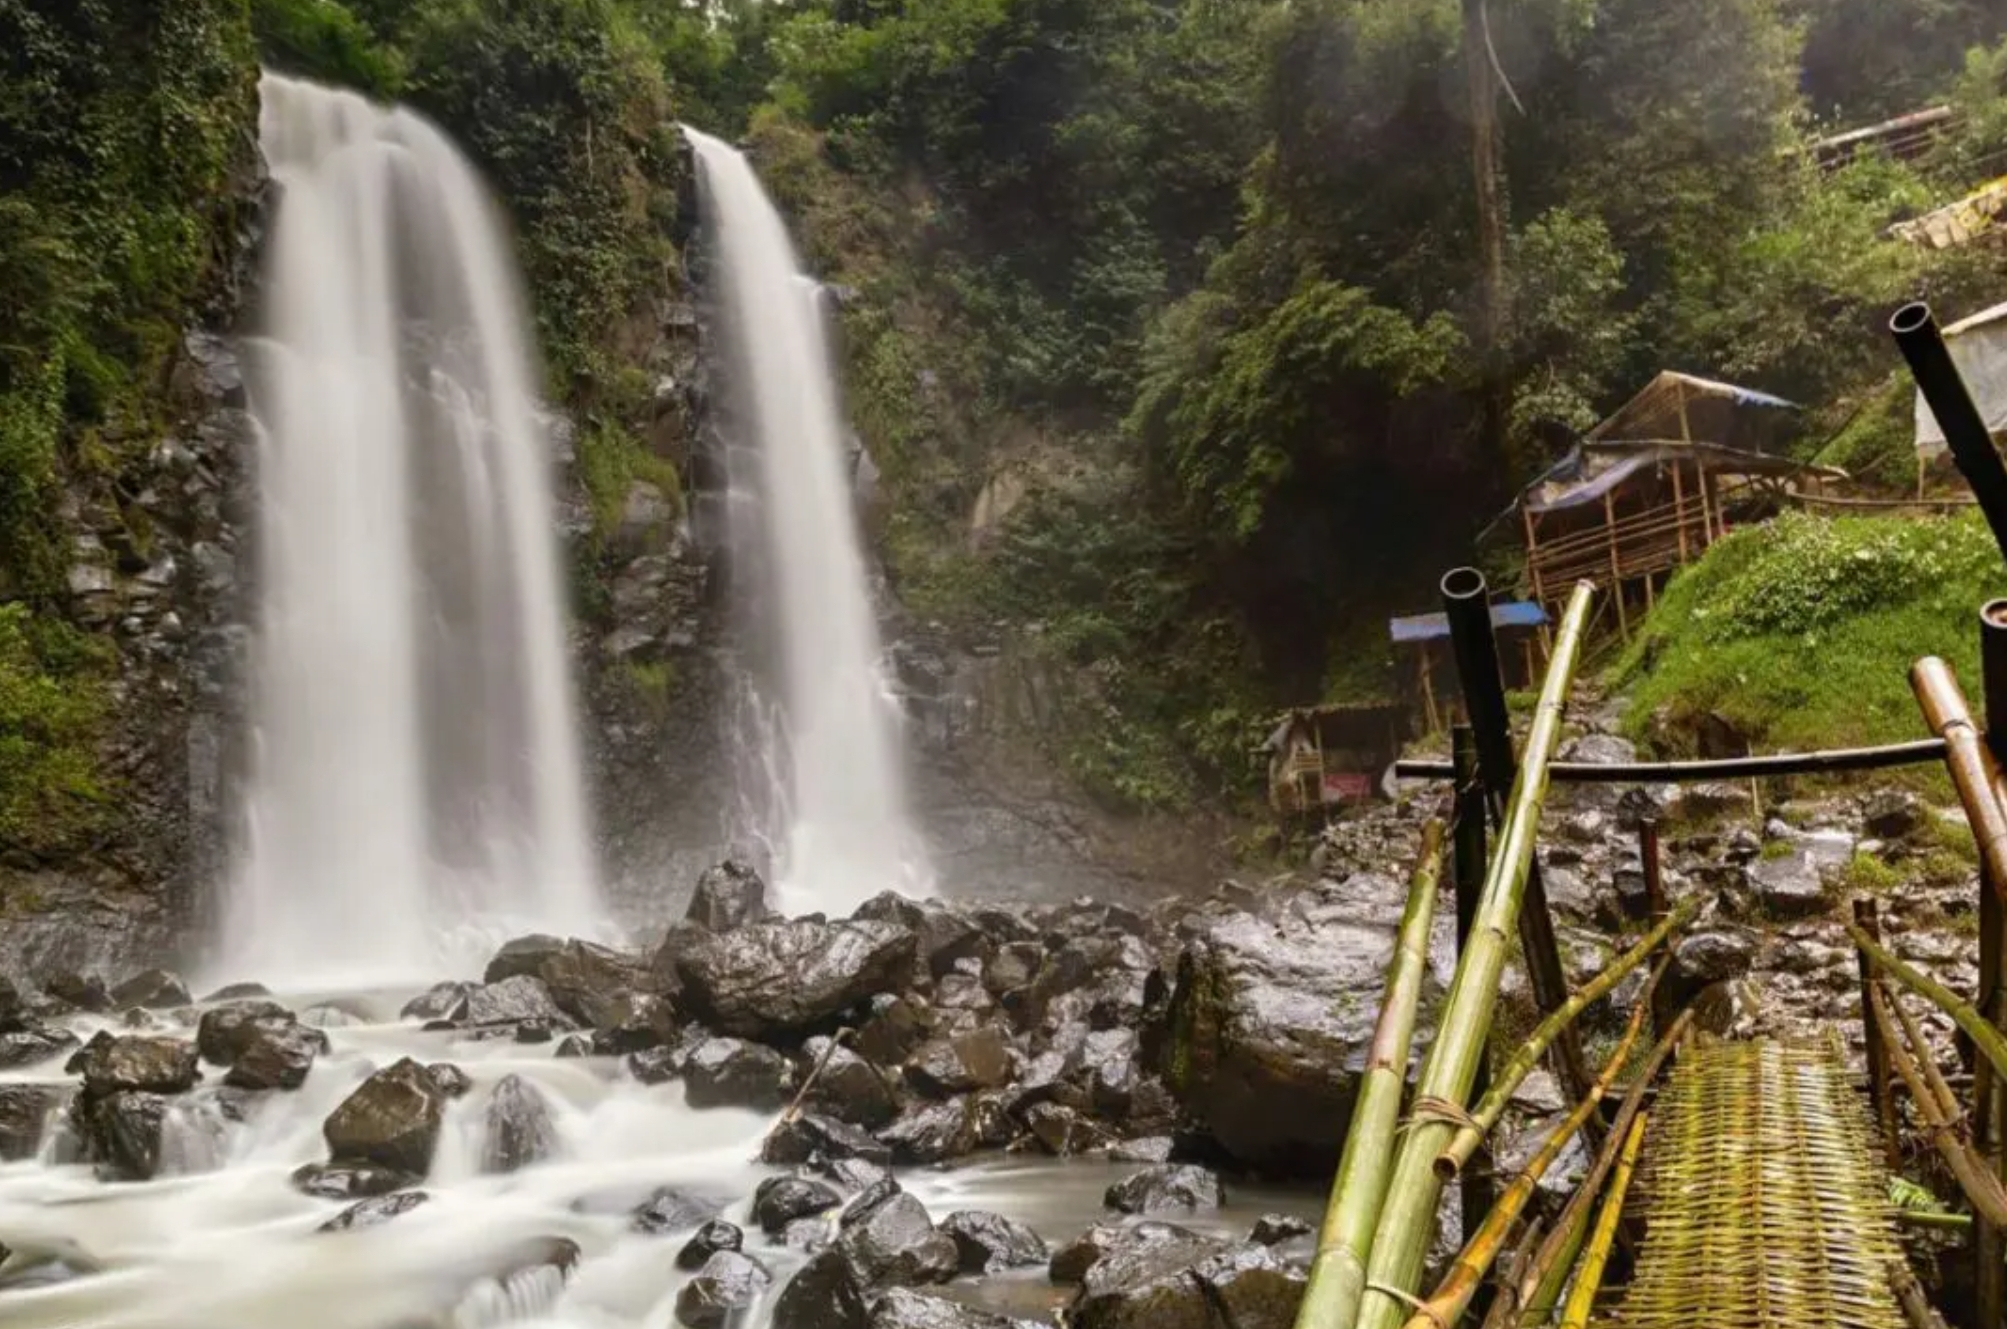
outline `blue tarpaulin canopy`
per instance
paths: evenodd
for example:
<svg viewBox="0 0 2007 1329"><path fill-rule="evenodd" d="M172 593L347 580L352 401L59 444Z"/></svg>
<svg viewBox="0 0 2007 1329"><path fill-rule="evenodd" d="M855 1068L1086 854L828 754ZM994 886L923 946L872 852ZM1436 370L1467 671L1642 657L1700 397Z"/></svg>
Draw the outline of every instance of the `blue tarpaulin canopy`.
<svg viewBox="0 0 2007 1329"><path fill-rule="evenodd" d="M1436 640L1449 637L1449 626L1446 613L1433 613L1391 619L1388 624L1393 643L1400 644ZM1491 618L1494 629L1539 627L1550 620L1541 605L1526 601L1494 602L1491 606Z"/></svg>
<svg viewBox="0 0 2007 1329"><path fill-rule="evenodd" d="M1636 474L1665 462L1691 462L1725 474L1791 476L1809 474L1838 479L1844 472L1713 444L1670 441L1641 441L1637 442L1582 444L1574 449L1524 492L1523 503L1526 510L1536 515L1597 503Z"/></svg>

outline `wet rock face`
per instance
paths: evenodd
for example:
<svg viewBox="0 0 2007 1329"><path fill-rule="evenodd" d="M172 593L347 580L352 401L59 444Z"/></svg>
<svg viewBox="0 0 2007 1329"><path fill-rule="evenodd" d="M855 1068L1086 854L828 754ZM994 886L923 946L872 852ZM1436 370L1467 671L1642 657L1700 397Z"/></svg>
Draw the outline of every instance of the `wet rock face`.
<svg viewBox="0 0 2007 1329"><path fill-rule="evenodd" d="M721 932L760 920L770 913L766 898L766 885L757 870L749 863L734 857L707 870L699 878L686 914L687 921L708 931Z"/></svg>
<svg viewBox="0 0 2007 1329"><path fill-rule="evenodd" d="M764 1265L736 1250L720 1250L711 1255L698 1274L678 1294L675 1305L675 1321L689 1329L725 1329L737 1313L751 1306L772 1283L772 1276Z"/></svg>
<svg viewBox="0 0 2007 1329"><path fill-rule="evenodd" d="M875 995L908 987L916 947L915 934L898 926L867 921L830 923L795 921L765 922L692 940L676 961L684 1005L708 1027L730 1035L771 1043L813 1032Z"/></svg>
<svg viewBox="0 0 2007 1329"><path fill-rule="evenodd" d="M485 1140L480 1164L484 1173L510 1173L555 1156L559 1144L557 1127L549 1103L542 1092L518 1075L510 1074L497 1083L485 1111Z"/></svg>
<svg viewBox="0 0 2007 1329"><path fill-rule="evenodd" d="M35 1157L49 1121L69 1097L68 1090L55 1086L24 1084L20 1085L0 1085L0 1163Z"/></svg>
<svg viewBox="0 0 2007 1329"><path fill-rule="evenodd" d="M304 1083L317 1056L328 1049L328 1037L318 1029L289 1024L274 1028L258 1028L231 1067L224 1081L227 1086L250 1090L295 1090Z"/></svg>
<svg viewBox="0 0 2007 1329"><path fill-rule="evenodd" d="M984 1275L1017 1268L1044 1265L1049 1257L1048 1246L1039 1235L1021 1223L998 1214L980 1211L957 1211L944 1218L938 1228L956 1244L960 1272L966 1275Z"/></svg>
<svg viewBox="0 0 2007 1329"><path fill-rule="evenodd" d="M170 1009L191 1004L192 998L186 985L179 977L166 970L152 969L137 975L116 987L110 994L113 1006L120 1008Z"/></svg>
<svg viewBox="0 0 2007 1329"><path fill-rule="evenodd" d="M436 1148L443 1119L446 1097L426 1068L408 1057L366 1079L327 1119L322 1130L335 1163L366 1163L417 1178L427 1174Z"/></svg>
<svg viewBox="0 0 2007 1329"><path fill-rule="evenodd" d="M1103 1200L1108 1207L1127 1214L1192 1213L1217 1209L1225 1202L1218 1177L1207 1169L1195 1166L1163 1164L1142 1170L1109 1187Z"/></svg>
<svg viewBox="0 0 2007 1329"><path fill-rule="evenodd" d="M770 1236L779 1234L795 1220L825 1213L840 1206L843 1200L835 1191L819 1182L797 1177L775 1177L762 1182L756 1191L753 1204L753 1216Z"/></svg>
<svg viewBox="0 0 2007 1329"><path fill-rule="evenodd" d="M534 1024L556 1029L571 1028L572 1022L559 1008L548 987L541 979L530 975L518 974L473 988L468 994L465 1010L455 1023L476 1028L515 1026Z"/></svg>
<svg viewBox="0 0 2007 1329"><path fill-rule="evenodd" d="M846 1251L839 1247L819 1252L791 1279L775 1301L771 1329L870 1329L867 1282Z"/></svg>
<svg viewBox="0 0 2007 1329"><path fill-rule="evenodd" d="M734 1038L711 1038L698 1045L684 1060L682 1071L688 1105L694 1108L735 1107L767 1112L779 1108L786 1100L790 1066L786 1059L772 1049Z"/></svg>
<svg viewBox="0 0 2007 1329"><path fill-rule="evenodd" d="M761 1160L779 1166L794 1166L819 1161L859 1160L880 1166L889 1165L893 1160L893 1149L857 1126L815 1113L802 1113L776 1125L763 1142Z"/></svg>
<svg viewBox="0 0 2007 1329"><path fill-rule="evenodd" d="M1008 1319L940 1297L902 1288L887 1291L875 1299L870 1308L869 1329L1035 1329L1032 1322Z"/></svg>
<svg viewBox="0 0 2007 1329"><path fill-rule="evenodd" d="M881 1128L897 1118L900 1101L889 1077L858 1054L841 1045L831 1046L829 1038L814 1038L803 1047L803 1062L814 1074L814 1082L808 1086L805 1106L818 1113L869 1130Z"/></svg>
<svg viewBox="0 0 2007 1329"><path fill-rule="evenodd" d="M1304 1289L1304 1275L1265 1248L1254 1246L1228 1250L1210 1239L1173 1229L1116 1242L1086 1270L1068 1320L1079 1329L1209 1329L1222 1323L1241 1329L1291 1329Z"/></svg>
<svg viewBox="0 0 2007 1329"><path fill-rule="evenodd" d="M1248 913L1232 913L1201 924L1180 958L1161 1059L1166 1081L1177 1098L1234 1157L1250 1165L1287 1174L1328 1172L1335 1164L1358 1088L1364 1049L1370 1041L1393 939L1390 929L1329 918L1314 925L1294 916L1270 922Z"/></svg>
<svg viewBox="0 0 2007 1329"><path fill-rule="evenodd" d="M744 1236L742 1230L732 1223L715 1220L704 1223L681 1249L676 1258L676 1267L687 1271L700 1269L715 1255L721 1252L742 1250Z"/></svg>
<svg viewBox="0 0 2007 1329"><path fill-rule="evenodd" d="M295 1024L295 1015L284 1006L274 1001L254 999L236 1001L217 1006L203 1013L197 1028L196 1044L202 1058L216 1065L231 1066L263 1029L285 1027Z"/></svg>
<svg viewBox="0 0 2007 1329"><path fill-rule="evenodd" d="M143 1091L121 1091L102 1096L81 1094L72 1105L72 1122L84 1145L84 1156L98 1165L101 1173L111 1179L146 1180L156 1175L160 1167L162 1130L170 1099L162 1094Z"/></svg>
<svg viewBox="0 0 2007 1329"><path fill-rule="evenodd" d="M867 1206L860 1200L861 1216L845 1215L844 1231L839 1243L870 1285L916 1286L949 1281L960 1269L960 1255L955 1239L935 1229L924 1205L912 1196L899 1191Z"/></svg>
<svg viewBox="0 0 2007 1329"><path fill-rule="evenodd" d="M79 1045L78 1037L67 1030L53 1026L30 1022L10 1032L0 1032L0 1069L12 1069L50 1060Z"/></svg>
<svg viewBox="0 0 2007 1329"><path fill-rule="evenodd" d="M197 1048L192 1044L178 1039L132 1036L95 1040L74 1058L75 1068L83 1077L85 1094L96 1098L125 1091L177 1094L192 1088L199 1077Z"/></svg>

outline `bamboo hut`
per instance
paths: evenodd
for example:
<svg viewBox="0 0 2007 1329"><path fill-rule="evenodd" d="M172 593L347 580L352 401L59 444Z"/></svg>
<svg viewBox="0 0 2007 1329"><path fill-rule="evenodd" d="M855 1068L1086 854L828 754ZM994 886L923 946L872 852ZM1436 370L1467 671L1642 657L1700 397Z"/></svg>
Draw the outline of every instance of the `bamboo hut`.
<svg viewBox="0 0 2007 1329"><path fill-rule="evenodd" d="M1267 757L1271 806L1283 817L1317 815L1371 799L1397 757L1405 736L1406 709L1398 703L1372 703L1357 705L1333 705L1291 710L1280 719L1261 751Z"/></svg>
<svg viewBox="0 0 2007 1329"><path fill-rule="evenodd" d="M1564 459L1524 491L1515 507L1525 544L1526 589L1535 603L1546 604L1578 580L1588 580L1605 592L1626 637L1632 610L1653 605L1658 588L1673 570L1697 558L1736 523L1771 515L1795 488L1813 488L1844 473L1801 463L1777 453L1796 406L1780 398L1695 376L1666 372L1584 438Z"/></svg>
<svg viewBox="0 0 2007 1329"><path fill-rule="evenodd" d="M1429 733L1438 733L1454 722L1455 667L1448 616L1438 612L1390 619L1389 637L1399 653L1403 690L1410 711L1418 707ZM1493 601L1490 614L1508 690L1537 686L1541 668L1536 662L1537 636L1550 622L1544 607L1531 601ZM1450 680L1449 697L1439 697L1436 681L1440 678Z"/></svg>

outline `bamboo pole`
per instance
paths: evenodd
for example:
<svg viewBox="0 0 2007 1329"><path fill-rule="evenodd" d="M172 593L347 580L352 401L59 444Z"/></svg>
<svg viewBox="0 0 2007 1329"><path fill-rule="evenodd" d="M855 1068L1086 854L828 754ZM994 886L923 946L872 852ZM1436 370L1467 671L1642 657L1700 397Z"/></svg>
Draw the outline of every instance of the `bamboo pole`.
<svg viewBox="0 0 2007 1329"><path fill-rule="evenodd" d="M1616 604L1622 638L1627 641L1629 637L1628 618L1623 595L1622 567L1613 492L1606 491L1604 499L1611 592Z"/></svg>
<svg viewBox="0 0 2007 1329"><path fill-rule="evenodd" d="M1525 1326L1545 1325L1551 1322L1577 1264L1589 1230L1592 1213L1589 1203L1574 1204L1572 1198L1557 1224L1537 1246L1525 1272L1507 1286L1499 1300L1523 1305L1517 1324Z"/></svg>
<svg viewBox="0 0 2007 1329"><path fill-rule="evenodd" d="M1902 1159L1899 1131L1890 1081L1891 1069L1872 1005L1871 992L1876 980L1873 963L1866 953L1857 950L1862 1007L1865 1058L1873 1104L1882 1144L1884 1160L1892 1174L1900 1172ZM1868 936L1880 939L1878 908L1875 899L1863 897L1855 899L1853 909L1855 921Z"/></svg>
<svg viewBox="0 0 2007 1329"><path fill-rule="evenodd" d="M1561 1318L1561 1329L1587 1329L1611 1250L1621 1223L1625 1201L1645 1134L1648 1114L1640 1111L1625 1139L1612 1180L1597 1217L1595 1228L1582 1257L1581 1266Z"/></svg>
<svg viewBox="0 0 2007 1329"><path fill-rule="evenodd" d="M1529 1308L1545 1303L1549 1307L1559 1295L1560 1282L1548 1283L1574 1259L1566 1248L1580 1242L1586 1229L1590 1203L1615 1165L1621 1140L1627 1135L1630 1124L1642 1110L1645 1093L1694 1020L1692 1008L1683 1012L1659 1041L1626 1094L1609 1136L1582 1184L1567 1205L1534 1262L1534 1271L1519 1288L1519 1301Z"/></svg>
<svg viewBox="0 0 2007 1329"><path fill-rule="evenodd" d="M1437 1174L1446 1181L1456 1177L1503 1115L1514 1092L1537 1065L1552 1040L1594 1002L1607 994L1677 930L1691 921L1698 911L1698 901L1688 901L1584 986L1539 1025L1501 1069L1489 1091L1433 1163ZM1662 960L1651 976L1642 1005L1648 1011L1671 956Z"/></svg>
<svg viewBox="0 0 2007 1329"><path fill-rule="evenodd" d="M1855 924L1847 923L1846 929L1856 946L1870 957L1880 969L1951 1017L1956 1025L1972 1040L1976 1049L1991 1065L1995 1074L2007 1076L2007 1037L1997 1030L1974 1008L1944 986L1894 955Z"/></svg>
<svg viewBox="0 0 2007 1329"><path fill-rule="evenodd" d="M1590 1116L1600 1110L1604 1096L1624 1067L1647 1022L1649 1006L1641 1003L1633 1012L1622 1039L1587 1094L1556 1127L1502 1193L1477 1235L1467 1242L1434 1294L1416 1308L1404 1329L1451 1329L1467 1310L1517 1222L1536 1194L1538 1183Z"/></svg>
<svg viewBox="0 0 2007 1329"><path fill-rule="evenodd" d="M1385 1198L1421 991L1428 968L1428 953L1440 878L1445 827L1439 818L1428 823L1386 984L1363 1083L1353 1113L1308 1280L1295 1322L1299 1329L1316 1329L1335 1324L1357 1304L1365 1286L1366 1263Z"/></svg>
<svg viewBox="0 0 2007 1329"><path fill-rule="evenodd" d="M1559 742L1563 710L1579 658L1595 590L1583 582L1571 594L1496 850L1492 858L1471 945L1461 960L1417 1088L1417 1109L1401 1142L1368 1266L1368 1286L1356 1306L1334 1308L1332 1319L1315 1323L1314 1329L1392 1329L1402 1321L1402 1296L1411 1296L1420 1279L1443 1185L1431 1163L1452 1132L1452 1122L1436 1111L1420 1111L1434 1102L1461 1114L1485 1047L1507 952L1532 862L1540 810L1547 788L1546 772Z"/></svg>
<svg viewBox="0 0 2007 1329"><path fill-rule="evenodd" d="M1499 1289L1500 1294L1493 1301L1482 1322L1483 1329L1513 1329L1522 1322L1509 1292L1527 1271L1534 1252L1544 1233L1542 1221L1536 1218L1529 1222L1511 1258L1505 1266L1506 1276Z"/></svg>
<svg viewBox="0 0 2007 1329"><path fill-rule="evenodd" d="M1917 661L1911 671L1911 684L1930 730L1946 743L1945 761L1970 823L1985 866L1997 888L2007 888L2007 811L2003 809L1997 792L2002 772L1972 715L1963 692L1950 665L1938 657L1926 657Z"/></svg>
<svg viewBox="0 0 2007 1329"><path fill-rule="evenodd" d="M1741 758L1641 763L1555 763L1548 774L1554 783L1642 784L1706 781L1885 769L1944 761L1948 746L1936 737L1876 747L1768 754ZM1397 779L1451 779L1452 763L1421 759L1397 761L1394 768Z"/></svg>
<svg viewBox="0 0 2007 1329"><path fill-rule="evenodd" d="M1685 511L1685 501L1682 464L1676 461L1672 467L1672 477L1674 496L1674 508L1680 519L1677 531L1679 561L1682 566L1689 561L1690 555L1686 527L1684 523Z"/></svg>
<svg viewBox="0 0 2007 1329"><path fill-rule="evenodd" d="M1876 984L1869 993L1893 1065L1910 1090L1915 1105L1926 1126L1926 1134L1983 1222L2007 1227L2007 1193L1979 1155L1959 1134L1959 1114L1947 1115L1940 1095L1897 1037L1888 1009L1891 1003ZM1918 1055L1928 1060L1928 1048L1918 1048Z"/></svg>

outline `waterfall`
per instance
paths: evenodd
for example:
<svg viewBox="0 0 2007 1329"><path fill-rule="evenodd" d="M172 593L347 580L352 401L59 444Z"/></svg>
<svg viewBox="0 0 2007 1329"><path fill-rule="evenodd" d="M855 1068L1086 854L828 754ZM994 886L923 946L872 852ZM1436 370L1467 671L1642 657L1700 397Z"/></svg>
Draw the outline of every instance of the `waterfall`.
<svg viewBox="0 0 2007 1329"><path fill-rule="evenodd" d="M259 428L258 630L254 648L254 764L224 924L223 953L236 976L431 972L456 955L455 929L471 952L511 926L590 931L598 915L554 529L553 460L510 242L473 169L440 131L408 110L378 107L355 95L271 74L262 79L261 144L280 193L257 334L248 340L250 408Z"/></svg>
<svg viewBox="0 0 2007 1329"><path fill-rule="evenodd" d="M801 272L782 219L743 154L715 138L685 129L701 167L702 194L712 247L713 300L724 335L724 367L737 424L748 446L732 449L730 513L737 594L754 597L763 643L777 659L779 695L769 708L757 694L747 708L756 715L771 710L774 722L754 727L770 736L751 766L784 772L784 785L764 802L770 824L761 829L776 851L778 893L789 910L844 912L886 888L924 893L930 876L907 808L897 701L882 674L882 654L846 462L846 438L818 287Z"/></svg>

